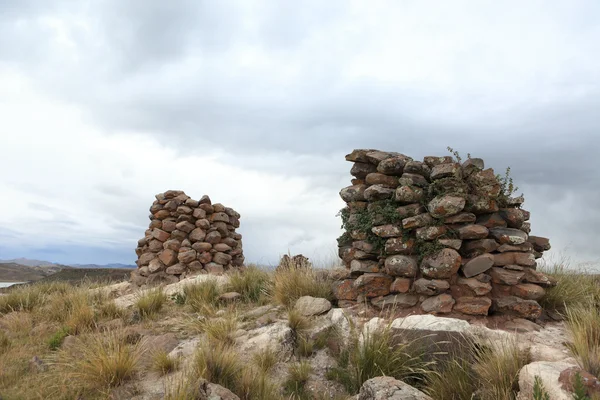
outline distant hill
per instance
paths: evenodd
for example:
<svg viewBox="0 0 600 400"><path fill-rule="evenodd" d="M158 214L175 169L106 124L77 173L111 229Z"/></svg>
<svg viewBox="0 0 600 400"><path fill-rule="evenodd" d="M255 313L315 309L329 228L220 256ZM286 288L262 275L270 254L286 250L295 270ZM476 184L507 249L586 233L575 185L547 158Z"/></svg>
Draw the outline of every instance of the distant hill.
<svg viewBox="0 0 600 400"><path fill-rule="evenodd" d="M117 263L113 263L111 264L106 264L102 265L94 264L70 264L70 266L77 268L96 269L100 268L121 269L132 269L136 268L136 265L132 264L133 265Z"/></svg>
<svg viewBox="0 0 600 400"><path fill-rule="evenodd" d="M9 263L32 267L54 266L59 264L57 264L46 261L32 259L22 258L15 258L17 259L1 260L0 259L0 264L9 264Z"/></svg>
<svg viewBox="0 0 600 400"><path fill-rule="evenodd" d="M0 265L0 281L5 282L21 282L36 281L45 278L66 268L72 269L68 267L55 265L38 267L39 266L30 266L13 263L2 262Z"/></svg>
<svg viewBox="0 0 600 400"><path fill-rule="evenodd" d="M0 260L0 264L17 264L30 267L60 267L62 268L67 267L67 265L63 265L47 261L23 258L18 258L16 259L4 260ZM79 268L99 268L122 269L133 269L137 266L133 264L111 263L109 264L69 264L68 263L68 267Z"/></svg>

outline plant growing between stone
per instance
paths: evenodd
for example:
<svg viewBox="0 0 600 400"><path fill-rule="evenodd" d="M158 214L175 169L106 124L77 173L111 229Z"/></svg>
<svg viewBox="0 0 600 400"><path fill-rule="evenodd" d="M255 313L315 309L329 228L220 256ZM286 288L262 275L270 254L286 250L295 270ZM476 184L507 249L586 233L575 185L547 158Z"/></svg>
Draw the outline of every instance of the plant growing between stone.
<svg viewBox="0 0 600 400"><path fill-rule="evenodd" d="M547 393L539 376L535 376L534 380L533 393L533 400L550 400L550 397L548 393Z"/></svg>

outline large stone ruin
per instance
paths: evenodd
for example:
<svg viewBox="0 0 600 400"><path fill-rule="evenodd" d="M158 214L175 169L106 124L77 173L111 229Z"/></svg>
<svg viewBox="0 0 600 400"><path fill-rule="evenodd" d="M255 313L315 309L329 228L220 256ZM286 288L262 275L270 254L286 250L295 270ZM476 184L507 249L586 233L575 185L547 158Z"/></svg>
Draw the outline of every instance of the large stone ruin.
<svg viewBox="0 0 600 400"><path fill-rule="evenodd" d="M138 267L132 274L132 281L138 285L158 283L162 282L173 283L191 274L205 273L220 274L227 270L244 266L244 257L242 247L242 236L234 230L240 226L240 214L233 210L218 203L213 204L208 196L204 196L199 200L192 199L182 191L170 190L164 193L158 194L150 209L150 225L143 238L139 240L136 252L138 259L136 263Z"/></svg>
<svg viewBox="0 0 600 400"><path fill-rule="evenodd" d="M461 163L460 157L426 157L421 162L401 154L372 150L355 150L345 158L354 163L350 173L354 176L352 185L341 190L340 195L347 205L341 212L345 233L338 239L339 253L349 273L334 284L335 295L342 306L367 301L379 309L393 307L437 314L459 313L471 315L487 315L491 312L510 314L532 319L538 318L543 311L537 301L545 294L544 288L555 284L550 278L536 270L536 261L550 246L548 239L530 235L529 212L521 208L524 197L510 197L513 188L511 179L497 176L492 169L485 169L483 160L472 157Z"/></svg>

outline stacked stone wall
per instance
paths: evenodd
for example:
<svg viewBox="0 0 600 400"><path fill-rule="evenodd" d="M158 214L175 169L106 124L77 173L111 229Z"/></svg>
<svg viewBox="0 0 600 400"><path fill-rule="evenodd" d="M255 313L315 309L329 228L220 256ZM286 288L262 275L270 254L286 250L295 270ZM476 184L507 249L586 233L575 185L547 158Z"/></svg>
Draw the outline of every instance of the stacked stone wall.
<svg viewBox="0 0 600 400"><path fill-rule="evenodd" d="M194 200L181 191L170 190L156 195L156 199L150 208L150 225L143 238L139 240L136 250L138 269L132 272L132 280L136 285L152 284L164 282L173 283L189 275L201 273L221 274L227 270L243 266L244 258L242 247L242 235L235 231L240 225L240 214L230 208L218 203L213 204L208 196L204 196L199 200Z"/></svg>
<svg viewBox="0 0 600 400"><path fill-rule="evenodd" d="M461 313L471 315L487 315L492 312L512 314L531 319L539 318L542 311L538 301L546 293L544 288L555 284L551 278L536 270L537 260L550 246L548 239L531 235L530 213L522 208L523 196L511 197L513 189L510 177L498 177L491 168L485 169L483 160L470 157L462 163L460 156L426 157L421 162L399 153L360 149L346 156L346 160L352 162L352 185L341 190L340 195L347 205L341 212L345 232L338 240L340 256L348 269L348 275L334 284L334 292L341 306L367 301L377 308L409 308L435 314Z"/></svg>

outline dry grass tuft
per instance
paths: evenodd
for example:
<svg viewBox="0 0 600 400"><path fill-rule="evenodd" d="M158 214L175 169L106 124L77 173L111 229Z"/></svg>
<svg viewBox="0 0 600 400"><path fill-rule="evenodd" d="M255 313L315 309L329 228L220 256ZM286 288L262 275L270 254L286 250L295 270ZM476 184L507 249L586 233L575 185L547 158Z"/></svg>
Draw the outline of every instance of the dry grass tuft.
<svg viewBox="0 0 600 400"><path fill-rule="evenodd" d="M5 315L0 319L0 323L8 332L12 336L16 337L20 337L29 335L31 330L33 327L33 320L32 316L29 312L19 311L14 311L16 312L11 312Z"/></svg>
<svg viewBox="0 0 600 400"><path fill-rule="evenodd" d="M81 392L90 391L99 391L118 386L131 379L135 376L140 358L144 350L141 343L133 344L127 343L122 332L107 332L105 333L80 337L69 349L58 351L52 364L56 368L55 373L61 384L76 388Z"/></svg>
<svg viewBox="0 0 600 400"><path fill-rule="evenodd" d="M580 307L567 308L566 313L566 325L570 332L573 338L573 342L570 348L571 352L577 359L581 368L595 376L600 376L600 310L596 308L578 306Z"/></svg>
<svg viewBox="0 0 600 400"><path fill-rule="evenodd" d="M250 266L243 271L238 271L234 272L229 275L229 282L227 286L227 291L231 291L240 293L244 302L265 304L266 302L272 294L273 284L270 274L254 266Z"/></svg>
<svg viewBox="0 0 600 400"><path fill-rule="evenodd" d="M114 300L109 300L104 303L99 304L97 307L98 313L98 317L111 320L113 319L124 318L127 314L125 310L117 306Z"/></svg>
<svg viewBox="0 0 600 400"><path fill-rule="evenodd" d="M290 365L288 369L288 375L284 385L284 393L294 399L299 399L310 398L306 388L306 384L308 381L312 372L312 366L306 361L302 361L298 363Z"/></svg>
<svg viewBox="0 0 600 400"><path fill-rule="evenodd" d="M207 342L200 345L194 356L194 376L205 379L210 382L221 385L231 390L237 387L238 381L242 368L240 364L238 354L230 347L218 342L214 343Z"/></svg>
<svg viewBox="0 0 600 400"><path fill-rule="evenodd" d="M277 354L272 348L268 347L253 354L253 361L256 367L261 371L265 373L270 372L273 367L277 364L278 360Z"/></svg>
<svg viewBox="0 0 600 400"><path fill-rule="evenodd" d="M287 306L291 305L299 298L303 296L311 296L332 299L332 282L323 275L319 275L313 269L299 268L288 268L276 271L274 278L274 298L277 303Z"/></svg>
<svg viewBox="0 0 600 400"><path fill-rule="evenodd" d="M233 345L235 342L235 333L238 328L238 321L235 314L230 313L223 317L203 319L199 324L200 330L207 335L208 339L226 345Z"/></svg>
<svg viewBox="0 0 600 400"><path fill-rule="evenodd" d="M544 297L540 300L540 304L545 308L563 311L569 307L585 306L596 307L600 306L600 282L592 275L583 270L569 268L567 260L550 266L542 266L540 270L556 279L558 283L555 287L547 288Z"/></svg>
<svg viewBox="0 0 600 400"><path fill-rule="evenodd" d="M473 369L477 377L479 387L481 388L484 398L503 400L514 399L518 390L518 376L519 372L529 361L529 354L519 349L517 342L513 339L508 339L497 343L490 347L474 347L473 354Z"/></svg>
<svg viewBox="0 0 600 400"><path fill-rule="evenodd" d="M270 380L266 372L260 370L256 370L252 368L244 368L240 374L235 393L239 396L241 400L282 400L282 398L279 394L278 386Z"/></svg>
<svg viewBox="0 0 600 400"><path fill-rule="evenodd" d="M204 314L211 315L214 313L214 308L217 304L219 295L222 293L221 288L215 279L209 279L201 282L188 284L183 287L183 301L192 311Z"/></svg>
<svg viewBox="0 0 600 400"><path fill-rule="evenodd" d="M4 314L16 311L31 311L44 302L44 294L45 294L41 288L34 285L27 285L29 286L18 287L11 290L7 293L1 296L0 297L0 313Z"/></svg>
<svg viewBox="0 0 600 400"><path fill-rule="evenodd" d="M424 360L424 349L418 340L400 343L395 343L390 325L372 332L367 332L362 341L359 340L360 336L356 329L352 330L349 342L342 348L337 356L338 365L330 369L327 375L329 379L335 380L341 383L349 393L357 394L364 381L379 376L390 376L410 384L415 384L423 381L430 372L431 363Z"/></svg>
<svg viewBox="0 0 600 400"><path fill-rule="evenodd" d="M302 335L305 331L309 329L311 325L311 321L306 317L296 310L291 308L288 313L288 325L291 329L296 337Z"/></svg>
<svg viewBox="0 0 600 400"><path fill-rule="evenodd" d="M171 357L166 351L161 350L152 354L151 369L152 370L160 375L165 375L170 373L178 369L180 360L176 358Z"/></svg>
<svg viewBox="0 0 600 400"><path fill-rule="evenodd" d="M153 289L148 290L138 295L136 300L135 305L142 318L147 318L152 317L160 311L167 300L167 296L163 291L161 287L158 287Z"/></svg>
<svg viewBox="0 0 600 400"><path fill-rule="evenodd" d="M67 314L65 325L71 334L75 335L93 330L96 326L96 322L94 310L87 304L85 296L78 300L78 302L74 303L72 308Z"/></svg>

